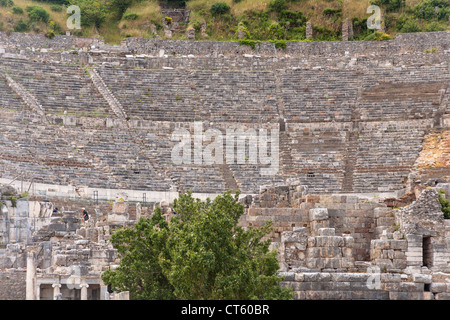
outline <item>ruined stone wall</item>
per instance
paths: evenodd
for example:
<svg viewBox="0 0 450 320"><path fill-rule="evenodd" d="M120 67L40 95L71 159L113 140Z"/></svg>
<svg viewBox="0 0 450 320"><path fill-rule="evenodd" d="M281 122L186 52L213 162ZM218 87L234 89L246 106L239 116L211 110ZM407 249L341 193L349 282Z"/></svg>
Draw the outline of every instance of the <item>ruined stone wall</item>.
<svg viewBox="0 0 450 320"><path fill-rule="evenodd" d="M303 200L315 202L315 206L309 210L309 216L303 218L307 223L302 226L285 227L280 239L274 237L273 241L279 241L278 250L285 285L291 287L296 293L296 299L366 299L389 300L450 300L450 257L448 243L450 228L450 221L444 218L438 199L438 187L429 187L421 192L419 198L410 204L399 209L388 208L383 203L369 202L355 196L327 195L307 195ZM280 192L284 187L278 187L262 193L254 204L262 203L258 199L271 199L279 212L283 211L282 207L288 206L285 210L290 211L288 203L282 199L287 192ZM358 204L371 206L359 212L354 207ZM336 204L343 207L342 216L336 215ZM275 219L274 227L280 229L280 223ZM272 218L261 214L260 224L264 223L262 218ZM295 217L285 222L297 222ZM302 201L300 196L294 202Z"/></svg>
<svg viewBox="0 0 450 320"><path fill-rule="evenodd" d="M272 55L278 52L273 43L263 43L254 52L249 46L242 46L237 42L197 41L194 46L188 41L146 39L130 38L124 40L120 46L108 45L101 40L94 38L81 38L57 35L52 39L48 39L43 35L0 32L0 44L4 47L37 48L60 50L68 50L76 48L89 48L93 47L118 52L130 51L155 55L159 55L161 50L170 55L175 54L186 55L190 54L203 56L215 54L233 55L256 52L261 55ZM351 55L364 53L385 54L399 54L409 51L422 52L431 48L437 48L443 51L448 49L449 32L433 32L429 33L399 34L394 40L382 41L319 42L297 42L287 43L286 53L300 55L313 55L336 56L344 55L347 51Z"/></svg>
<svg viewBox="0 0 450 320"><path fill-rule="evenodd" d="M0 300L25 300L26 294L26 270L9 269L11 270L0 270Z"/></svg>

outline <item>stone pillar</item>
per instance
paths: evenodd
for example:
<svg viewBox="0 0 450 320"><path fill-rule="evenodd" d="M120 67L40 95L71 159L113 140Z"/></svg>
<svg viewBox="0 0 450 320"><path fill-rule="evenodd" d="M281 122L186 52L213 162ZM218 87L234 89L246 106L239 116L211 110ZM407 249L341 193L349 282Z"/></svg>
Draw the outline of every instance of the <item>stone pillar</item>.
<svg viewBox="0 0 450 320"><path fill-rule="evenodd" d="M188 40L195 40L195 29L192 27L188 27L186 31L186 35Z"/></svg>
<svg viewBox="0 0 450 320"><path fill-rule="evenodd" d="M36 246L28 246L27 249L27 256L26 279L26 300L36 300L36 252L38 247Z"/></svg>
<svg viewBox="0 0 450 320"><path fill-rule="evenodd" d="M88 298L87 288L90 286L84 281L83 282L80 286L81 288L81 300L87 300Z"/></svg>
<svg viewBox="0 0 450 320"><path fill-rule="evenodd" d="M312 39L313 37L313 27L311 22L307 22L306 25L306 39Z"/></svg>
<svg viewBox="0 0 450 320"><path fill-rule="evenodd" d="M172 32L169 25L166 21L165 18L162 18L162 22L165 35L166 38L172 38Z"/></svg>
<svg viewBox="0 0 450 320"><path fill-rule="evenodd" d="M208 36L207 31L206 33L207 27L207 26L206 22L203 22L201 28L201 35L203 38L207 38Z"/></svg>
<svg viewBox="0 0 450 320"><path fill-rule="evenodd" d="M348 23L348 38L353 40L353 24L351 20Z"/></svg>
<svg viewBox="0 0 450 320"><path fill-rule="evenodd" d="M40 300L40 284L37 284L36 287L36 300Z"/></svg>
<svg viewBox="0 0 450 320"><path fill-rule="evenodd" d="M100 300L108 300L110 299L110 295L108 291L108 287L104 285L101 285L100 288Z"/></svg>
<svg viewBox="0 0 450 320"><path fill-rule="evenodd" d="M380 29L377 31L383 32L384 34L385 30L385 24L383 11L381 9L380 14Z"/></svg>
<svg viewBox="0 0 450 320"><path fill-rule="evenodd" d="M353 37L353 28L349 26L353 23L352 22L351 23L347 17L343 22L342 25L342 41L347 41Z"/></svg>
<svg viewBox="0 0 450 320"><path fill-rule="evenodd" d="M54 283L53 285L52 283L53 291L53 300L58 300L60 295L60 291L61 285L60 283Z"/></svg>
<svg viewBox="0 0 450 320"><path fill-rule="evenodd" d="M141 203L137 203L136 206L136 221L138 222L140 219L142 215L142 207Z"/></svg>
<svg viewBox="0 0 450 320"><path fill-rule="evenodd" d="M322 228L329 228L329 220L328 209L326 208L314 208L309 210L309 219L311 222L311 235L314 236L318 235L319 229Z"/></svg>
<svg viewBox="0 0 450 320"><path fill-rule="evenodd" d="M247 36L247 34L245 26L242 22L238 24L238 39L245 39Z"/></svg>
<svg viewBox="0 0 450 320"><path fill-rule="evenodd" d="M150 29L152 34L156 39L160 39L160 37L157 32L157 30L155 24L151 23L153 24L150 24Z"/></svg>

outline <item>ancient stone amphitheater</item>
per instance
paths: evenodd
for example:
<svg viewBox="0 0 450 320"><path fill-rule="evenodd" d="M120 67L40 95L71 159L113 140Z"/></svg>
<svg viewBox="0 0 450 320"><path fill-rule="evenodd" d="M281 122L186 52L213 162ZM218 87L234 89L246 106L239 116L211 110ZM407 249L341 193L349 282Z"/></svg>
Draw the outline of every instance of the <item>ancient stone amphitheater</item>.
<svg viewBox="0 0 450 320"><path fill-rule="evenodd" d="M283 284L292 287L298 299L450 299L450 220L444 220L438 193L444 191L443 197L450 198L450 109L449 32L398 34L395 40L368 42L292 42L284 50L266 42L254 48L233 42L155 40L130 38L117 45L108 45L99 40L61 36L50 39L37 35L0 32L0 182L1 186L0 251L0 299L127 299L126 294L110 293L101 280L101 272L118 265L116 253L107 240L116 226L132 225L139 217L151 215L155 206L162 206L170 219L170 205L180 192L191 190L199 198L213 197L229 189L239 190L247 211L241 219L242 226L260 226L269 219L274 221L273 247L278 249ZM196 140L194 127L200 124L203 130L214 129L224 133L229 129L256 130L268 129L278 133L278 168L271 176L260 173L268 164L248 160L251 139L245 140L247 148L236 152L247 161L224 161L219 163L173 162L173 151L179 142L172 135L178 130L191 133ZM86 207L91 215L88 228L80 223L81 207ZM268 149L274 152L275 144L270 142Z"/></svg>

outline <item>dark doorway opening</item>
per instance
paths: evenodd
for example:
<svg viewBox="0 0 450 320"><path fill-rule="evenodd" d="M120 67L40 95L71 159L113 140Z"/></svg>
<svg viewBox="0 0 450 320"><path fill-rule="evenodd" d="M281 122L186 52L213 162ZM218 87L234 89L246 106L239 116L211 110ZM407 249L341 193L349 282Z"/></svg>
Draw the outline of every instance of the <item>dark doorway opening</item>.
<svg viewBox="0 0 450 320"><path fill-rule="evenodd" d="M431 237L427 236L424 236L423 239L423 248L422 246L423 254L423 266L430 267L431 267L432 263L432 254Z"/></svg>

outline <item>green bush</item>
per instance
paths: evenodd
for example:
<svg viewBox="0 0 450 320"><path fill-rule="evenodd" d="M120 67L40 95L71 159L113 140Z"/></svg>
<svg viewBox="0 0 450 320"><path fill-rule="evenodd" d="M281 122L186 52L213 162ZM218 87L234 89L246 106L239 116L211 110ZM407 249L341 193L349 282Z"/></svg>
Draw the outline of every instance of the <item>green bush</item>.
<svg viewBox="0 0 450 320"><path fill-rule="evenodd" d="M417 22L414 18L408 18L404 20L398 20L397 26L398 24L398 30L402 33L408 33L419 32L421 31L419 26Z"/></svg>
<svg viewBox="0 0 450 320"><path fill-rule="evenodd" d="M433 22L426 26L424 30L426 32L444 31L447 29L445 25L442 25L435 21L433 21Z"/></svg>
<svg viewBox="0 0 450 320"><path fill-rule="evenodd" d="M268 4L269 11L280 13L284 10L287 10L288 8L286 1L287 0L273 0Z"/></svg>
<svg viewBox="0 0 450 320"><path fill-rule="evenodd" d="M324 15L330 15L328 16L335 15L341 15L342 13L342 9L327 8L322 11L323 16Z"/></svg>
<svg viewBox="0 0 450 320"><path fill-rule="evenodd" d="M434 19L443 20L447 20L450 14L449 0L425 0L417 5L414 9L414 13L417 18L428 20Z"/></svg>
<svg viewBox="0 0 450 320"><path fill-rule="evenodd" d="M403 5L404 7L404 0L376 0L369 2L374 5L382 6L385 8L386 12L391 12L396 11L402 7Z"/></svg>
<svg viewBox="0 0 450 320"><path fill-rule="evenodd" d="M27 6L26 10L31 21L40 22L38 21L48 22L49 20L50 15L49 14L44 8L37 6Z"/></svg>
<svg viewBox="0 0 450 320"><path fill-rule="evenodd" d="M289 26L292 27L300 27L306 24L307 19L301 11L285 10L284 10L279 14L279 19L281 23L286 24L286 22L289 22Z"/></svg>
<svg viewBox="0 0 450 320"><path fill-rule="evenodd" d="M6 7L10 7L14 6L14 4L12 0L0 0L0 6Z"/></svg>
<svg viewBox="0 0 450 320"><path fill-rule="evenodd" d="M50 9L55 12L62 12L63 10L62 6L57 4L53 4L55 5L51 5Z"/></svg>
<svg viewBox="0 0 450 320"><path fill-rule="evenodd" d="M211 6L210 11L213 16L220 15L224 14L229 12L231 8L230 7L229 5L223 2L219 2L215 3Z"/></svg>
<svg viewBox="0 0 450 320"><path fill-rule="evenodd" d="M364 38L365 41L377 41L390 40L390 36L388 34L381 32L376 31L376 32L373 33Z"/></svg>
<svg viewBox="0 0 450 320"><path fill-rule="evenodd" d="M13 7L12 8L12 12L15 14L23 14L24 12L24 11L21 7L15 6Z"/></svg>
<svg viewBox="0 0 450 320"><path fill-rule="evenodd" d="M14 27L14 31L17 32L28 32L30 30L30 26L24 21L25 20L19 19Z"/></svg>
<svg viewBox="0 0 450 320"><path fill-rule="evenodd" d="M134 13L127 13L123 15L123 19L126 20L136 20L139 16L138 14Z"/></svg>

